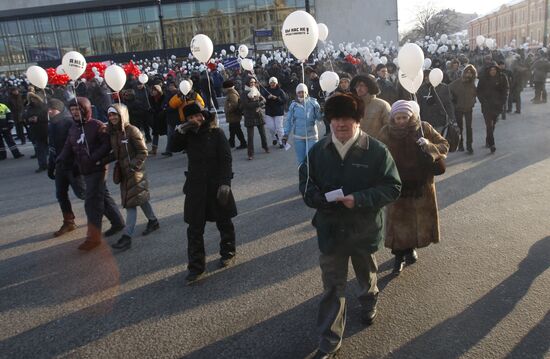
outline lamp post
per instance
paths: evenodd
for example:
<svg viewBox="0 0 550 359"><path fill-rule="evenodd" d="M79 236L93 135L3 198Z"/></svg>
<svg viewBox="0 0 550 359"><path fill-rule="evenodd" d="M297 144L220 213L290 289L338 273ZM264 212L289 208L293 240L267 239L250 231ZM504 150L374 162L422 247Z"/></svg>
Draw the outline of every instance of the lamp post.
<svg viewBox="0 0 550 359"><path fill-rule="evenodd" d="M162 45L163 56L166 62L167 63L168 63L168 59L166 51L166 38L164 28L162 10L161 1L163 0L157 0L158 9L159 15L159 20L161 33Z"/></svg>
<svg viewBox="0 0 550 359"><path fill-rule="evenodd" d="M548 43L548 18L549 14L548 9L549 3L548 5L548 0L545 0L545 12L544 30L543 46L546 47L547 47Z"/></svg>

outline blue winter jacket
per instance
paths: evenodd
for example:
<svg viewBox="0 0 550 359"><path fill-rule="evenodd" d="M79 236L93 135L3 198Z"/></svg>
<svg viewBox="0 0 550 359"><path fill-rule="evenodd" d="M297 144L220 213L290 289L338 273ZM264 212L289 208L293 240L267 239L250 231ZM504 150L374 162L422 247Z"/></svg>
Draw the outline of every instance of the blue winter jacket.
<svg viewBox="0 0 550 359"><path fill-rule="evenodd" d="M318 138L318 134L316 126L316 121L322 121L320 106L316 99L309 96L303 104L296 101L292 102L288 111L286 120L284 126L284 134L287 138L292 131L296 138Z"/></svg>

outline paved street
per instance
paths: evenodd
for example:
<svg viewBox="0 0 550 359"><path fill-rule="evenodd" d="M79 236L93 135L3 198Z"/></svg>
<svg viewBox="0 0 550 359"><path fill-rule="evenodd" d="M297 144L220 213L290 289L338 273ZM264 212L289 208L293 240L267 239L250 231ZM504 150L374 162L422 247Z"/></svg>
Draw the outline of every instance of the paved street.
<svg viewBox="0 0 550 359"><path fill-rule="evenodd" d="M52 181L44 173L34 174L37 162L28 158L33 153L29 145L22 149L26 159L0 162L0 358L305 358L317 349L316 314L322 290L315 233L310 221L314 212L304 205L297 188L297 174L294 152L274 149L271 154L257 154L253 162L246 161L246 151L234 151L234 191L240 215L235 220L238 237L238 260L236 266L220 271L217 266L219 237L215 225L209 223L205 234L208 276L195 286L185 286L186 244L182 189L187 158L179 154L167 159L158 156L147 161L153 206L160 220L161 230L147 237L135 236L132 250L114 255L109 245L119 237L108 238L103 246L87 254L76 250L86 233L83 201L73 200L79 229L56 240L50 235L62 224ZM379 251L380 312L374 325L365 329L359 319L358 287L350 267L346 337L338 358L550 358L550 333L550 179L550 132L549 105L529 105L530 89L523 93L524 107L522 115L510 114L507 120L497 122L495 156L484 148L484 126L478 105L474 117L474 156L453 152L447 160L447 172L437 182L442 242L419 251L419 262L407 268L399 278L391 277L392 257L388 250ZM139 211L137 234L144 230L146 219ZM119 191L109 178L109 187L119 203Z"/></svg>

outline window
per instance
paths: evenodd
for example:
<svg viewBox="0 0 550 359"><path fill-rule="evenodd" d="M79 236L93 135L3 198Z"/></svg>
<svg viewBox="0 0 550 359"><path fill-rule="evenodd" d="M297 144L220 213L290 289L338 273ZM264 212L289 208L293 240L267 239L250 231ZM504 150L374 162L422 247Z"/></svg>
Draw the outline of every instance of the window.
<svg viewBox="0 0 550 359"><path fill-rule="evenodd" d="M144 17L143 15L143 20L146 22L151 22L158 21L159 17L158 8L157 6L150 6L146 7L143 7L142 10ZM163 11L164 13L164 8Z"/></svg>
<svg viewBox="0 0 550 359"><path fill-rule="evenodd" d="M95 54L109 54L111 51L109 38L107 28L97 28L92 30L92 43Z"/></svg>
<svg viewBox="0 0 550 359"><path fill-rule="evenodd" d="M21 30L23 34L35 34L40 32L37 30L33 19L27 19L23 20L20 20Z"/></svg>
<svg viewBox="0 0 550 359"><path fill-rule="evenodd" d="M169 4L165 5L162 5L163 20L168 20L177 19L180 17L178 13L178 4Z"/></svg>
<svg viewBox="0 0 550 359"><path fill-rule="evenodd" d="M6 44L8 48L9 52L11 56L11 62L15 64L28 62L26 60L26 56L23 50L24 48L23 44L20 37L9 37L7 38L6 39Z"/></svg>
<svg viewBox="0 0 550 359"><path fill-rule="evenodd" d="M124 11L126 23L137 23L141 22L140 8L131 8L124 10Z"/></svg>
<svg viewBox="0 0 550 359"><path fill-rule="evenodd" d="M123 26L115 26L110 28L110 32L111 36L110 35L111 48L113 53L122 53L127 52L126 47L126 45L124 35L124 30Z"/></svg>
<svg viewBox="0 0 550 359"><path fill-rule="evenodd" d="M85 56L88 55L93 55L91 44L90 34L88 30L87 29L85 30L80 30L74 31L75 44L77 51L81 52L81 54Z"/></svg>
<svg viewBox="0 0 550 359"><path fill-rule="evenodd" d="M53 25L50 17L40 17L42 18L37 18L35 21L36 27L39 32L50 32L54 31Z"/></svg>
<svg viewBox="0 0 550 359"><path fill-rule="evenodd" d="M57 32L57 38L59 47L62 51L63 53L74 50L72 37L72 33L69 31L59 31L61 32Z"/></svg>
<svg viewBox="0 0 550 359"><path fill-rule="evenodd" d="M9 36L12 35L19 35L19 31L18 26L16 21L9 21L3 23L2 30L5 33L3 34Z"/></svg>
<svg viewBox="0 0 550 359"><path fill-rule="evenodd" d="M195 8L195 2L187 2L179 4L179 6L181 17L186 18L192 17L194 16Z"/></svg>
<svg viewBox="0 0 550 359"><path fill-rule="evenodd" d="M89 27L86 18L87 17L83 14L74 14L69 16L71 20L71 27L74 29L84 29Z"/></svg>
<svg viewBox="0 0 550 359"><path fill-rule="evenodd" d="M91 27L103 27L107 25L104 17L104 13L102 12L92 12L87 14L88 16L88 21Z"/></svg>
<svg viewBox="0 0 550 359"><path fill-rule="evenodd" d="M216 10L216 1L214 0L209 0L205 1L201 1L197 2L198 8L198 14L202 16L207 15L211 12L210 11Z"/></svg>
<svg viewBox="0 0 550 359"><path fill-rule="evenodd" d="M7 47L3 38L0 38L0 61L2 64L6 64L12 62L10 61L9 60L9 55Z"/></svg>
<svg viewBox="0 0 550 359"><path fill-rule="evenodd" d="M107 21L109 25L118 25L122 24L122 16L121 11L117 9L118 10L112 10L105 12L105 16Z"/></svg>
<svg viewBox="0 0 550 359"><path fill-rule="evenodd" d="M57 30L69 30L70 28L69 18L66 16L60 16L52 18L54 19L55 26Z"/></svg>
<svg viewBox="0 0 550 359"><path fill-rule="evenodd" d="M255 10L256 5L256 1L254 0L236 0L237 6L238 11L251 11Z"/></svg>

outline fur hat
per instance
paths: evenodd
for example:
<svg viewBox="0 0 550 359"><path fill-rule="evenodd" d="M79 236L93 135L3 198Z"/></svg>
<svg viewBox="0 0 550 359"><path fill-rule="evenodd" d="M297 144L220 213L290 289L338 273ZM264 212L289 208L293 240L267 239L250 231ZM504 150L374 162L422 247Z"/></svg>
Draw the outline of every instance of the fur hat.
<svg viewBox="0 0 550 359"><path fill-rule="evenodd" d="M231 88L235 86L234 82L231 80L227 80L223 82L222 86L224 89Z"/></svg>
<svg viewBox="0 0 550 359"><path fill-rule="evenodd" d="M359 82L363 83L367 86L368 90L369 95L377 95L380 93L380 89L375 78L371 75L357 75L351 80L350 87L352 91L355 95L355 88Z"/></svg>
<svg viewBox="0 0 550 359"><path fill-rule="evenodd" d="M51 98L48 102L48 108L56 110L62 113L65 107L63 102L55 98Z"/></svg>
<svg viewBox="0 0 550 359"><path fill-rule="evenodd" d="M202 108L197 104L195 102L184 107L183 111L184 113L185 118L189 118L189 117L197 114L202 113Z"/></svg>
<svg viewBox="0 0 550 359"><path fill-rule="evenodd" d="M352 94L337 94L332 96L326 101L324 109L325 113L325 118L329 121L334 118L349 117L353 118L356 122L360 122L360 121L364 114L364 104L363 100L356 96Z"/></svg>

